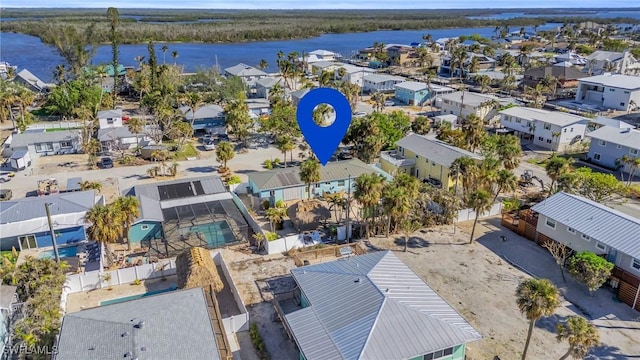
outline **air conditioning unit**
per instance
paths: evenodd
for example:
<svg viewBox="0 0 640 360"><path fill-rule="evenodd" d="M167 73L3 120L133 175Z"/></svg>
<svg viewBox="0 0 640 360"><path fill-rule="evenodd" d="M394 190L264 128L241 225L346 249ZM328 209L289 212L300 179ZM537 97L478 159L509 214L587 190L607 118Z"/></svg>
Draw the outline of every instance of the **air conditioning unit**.
<svg viewBox="0 0 640 360"><path fill-rule="evenodd" d="M615 278L612 278L609 283L610 285L613 289L617 289L619 286L619 280Z"/></svg>

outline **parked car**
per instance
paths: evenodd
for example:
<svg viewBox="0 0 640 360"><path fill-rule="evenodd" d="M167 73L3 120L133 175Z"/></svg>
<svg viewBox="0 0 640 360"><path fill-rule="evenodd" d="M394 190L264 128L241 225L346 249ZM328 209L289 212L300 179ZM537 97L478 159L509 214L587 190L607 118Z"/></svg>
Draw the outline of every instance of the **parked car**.
<svg viewBox="0 0 640 360"><path fill-rule="evenodd" d="M15 173L11 172L0 172L0 183L2 183L10 181L15 175Z"/></svg>
<svg viewBox="0 0 640 360"><path fill-rule="evenodd" d="M354 117L363 117L367 115L367 113L363 111L358 111L353 114Z"/></svg>
<svg viewBox="0 0 640 360"><path fill-rule="evenodd" d="M203 144L208 142L212 140L213 138L211 134L205 134L202 138L202 140Z"/></svg>
<svg viewBox="0 0 640 360"><path fill-rule="evenodd" d="M100 167L105 168L113 168L114 164L112 159L108 157L103 157L100 162Z"/></svg>
<svg viewBox="0 0 640 360"><path fill-rule="evenodd" d="M1 189L0 192L0 201L7 201L11 199L12 197L12 191L9 189Z"/></svg>
<svg viewBox="0 0 640 360"><path fill-rule="evenodd" d="M218 134L214 136L214 142L218 143L222 141L229 141L229 136L226 134Z"/></svg>
<svg viewBox="0 0 640 360"><path fill-rule="evenodd" d="M209 140L205 142L204 143L204 149L208 151L214 150L215 148L215 144L213 140Z"/></svg>
<svg viewBox="0 0 640 360"><path fill-rule="evenodd" d="M387 100L384 102L384 106L395 106L395 102L391 100Z"/></svg>

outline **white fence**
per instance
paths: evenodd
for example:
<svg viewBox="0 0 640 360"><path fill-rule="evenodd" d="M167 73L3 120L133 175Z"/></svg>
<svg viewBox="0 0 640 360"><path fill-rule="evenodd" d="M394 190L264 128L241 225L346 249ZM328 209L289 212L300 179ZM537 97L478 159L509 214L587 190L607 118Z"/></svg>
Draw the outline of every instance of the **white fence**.
<svg viewBox="0 0 640 360"><path fill-rule="evenodd" d="M61 301L61 307L66 312L66 301L69 294L88 291L110 286L121 285L133 283L136 279L141 280L153 279L176 274L175 260L172 259L154 264L148 264L105 272L101 275L99 270L78 274L68 275L63 291ZM248 330L249 318L248 312L242 301L237 288L221 255L218 251L212 251L210 252L215 264L220 266L229 286L240 313L223 319L222 318L227 334ZM112 276L109 282L103 280L108 273Z"/></svg>
<svg viewBox="0 0 640 360"><path fill-rule="evenodd" d="M468 209L458 210L458 216L455 222L461 222L465 221L474 220L476 214L474 210L470 208ZM490 210L481 214L478 218L480 219L501 214L502 206L502 202L497 202L499 203L494 203Z"/></svg>
<svg viewBox="0 0 640 360"><path fill-rule="evenodd" d="M255 234L263 234L266 239L266 235L260 226L254 218L249 213L241 199L233 192L231 192L232 196L234 202L245 218L253 230Z"/></svg>

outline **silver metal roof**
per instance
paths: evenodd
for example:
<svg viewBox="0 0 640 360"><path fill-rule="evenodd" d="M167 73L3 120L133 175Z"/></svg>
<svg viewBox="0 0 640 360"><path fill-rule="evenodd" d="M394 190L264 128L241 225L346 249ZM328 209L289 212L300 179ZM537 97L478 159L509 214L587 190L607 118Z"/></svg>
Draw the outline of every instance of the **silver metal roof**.
<svg viewBox="0 0 640 360"><path fill-rule="evenodd" d="M61 193L52 195L36 197L32 197L0 202L0 224L7 224L20 222L40 218L46 218L44 203L50 203L50 212L52 217L65 214L84 213L93 207L97 201L95 190L88 190L68 193Z"/></svg>
<svg viewBox="0 0 640 360"><path fill-rule="evenodd" d="M513 107L499 112L501 114L508 115L531 121L537 121L563 127L578 123L582 123L586 125L590 120L584 117L558 111L551 111L540 109L525 107Z"/></svg>
<svg viewBox="0 0 640 360"><path fill-rule="evenodd" d="M224 110L221 106L213 104L208 104L200 107L196 109L195 114L195 119L208 119L223 118L225 115ZM184 107L180 107L180 111L184 114L186 120L191 121L192 117L192 112L190 108L186 106L182 106Z"/></svg>
<svg viewBox="0 0 640 360"><path fill-rule="evenodd" d="M409 150L421 156L449 168L456 159L467 156L473 159L482 160L482 156L451 145L442 141L421 135L415 134L411 134L399 140L396 144L398 146Z"/></svg>
<svg viewBox="0 0 640 360"><path fill-rule="evenodd" d="M635 129L627 128L623 128L623 129L610 126L605 126L598 129L587 134L590 138L598 139L635 149L640 149L640 131Z"/></svg>
<svg viewBox="0 0 640 360"><path fill-rule="evenodd" d="M419 91L428 89L428 85L426 83L420 82L410 81L406 81L395 85L396 88L400 88L407 89L411 91Z"/></svg>
<svg viewBox="0 0 640 360"><path fill-rule="evenodd" d="M15 148L26 147L37 143L58 142L66 140L80 139L80 130L61 130L63 131L41 132L36 133L34 132L26 132L13 135L12 139L10 144L11 148Z"/></svg>
<svg viewBox="0 0 640 360"><path fill-rule="evenodd" d="M117 118L122 118L123 114L122 109L114 109L110 110L104 110L100 111L96 114L98 119Z"/></svg>
<svg viewBox="0 0 640 360"><path fill-rule="evenodd" d="M638 76L625 75L619 74L605 74L579 79L579 83L586 83L599 84L603 86L611 87L630 90L636 90L640 89L640 80Z"/></svg>
<svg viewBox="0 0 640 360"><path fill-rule="evenodd" d="M220 359L216 338L210 319L204 294L202 287L188 290L176 291L111 305L94 308L68 314L64 317L59 338L57 360L105 360L118 359L161 360L190 359L215 360ZM142 328L134 327L141 321L145 321ZM124 355L130 351L130 356Z"/></svg>
<svg viewBox="0 0 640 360"><path fill-rule="evenodd" d="M225 72L232 75L241 77L256 76L267 76L268 74L263 71L258 69L254 67L243 63L236 64L238 65L230 67L224 69Z"/></svg>
<svg viewBox="0 0 640 360"><path fill-rule="evenodd" d="M357 256L326 263L294 269L290 271L311 306L286 315L286 320L291 328L295 338L306 359L405 359L480 339L481 335L476 331L420 278L390 251Z"/></svg>
<svg viewBox="0 0 640 360"><path fill-rule="evenodd" d="M532 210L550 218L617 250L640 260L640 220L611 208L588 199L563 192L559 192L532 207Z"/></svg>
<svg viewBox="0 0 640 360"><path fill-rule="evenodd" d="M105 128L99 129L97 136L98 140L102 142L109 141L113 141L118 139L135 137L136 135L132 134L129 129L125 126L118 126L120 127Z"/></svg>

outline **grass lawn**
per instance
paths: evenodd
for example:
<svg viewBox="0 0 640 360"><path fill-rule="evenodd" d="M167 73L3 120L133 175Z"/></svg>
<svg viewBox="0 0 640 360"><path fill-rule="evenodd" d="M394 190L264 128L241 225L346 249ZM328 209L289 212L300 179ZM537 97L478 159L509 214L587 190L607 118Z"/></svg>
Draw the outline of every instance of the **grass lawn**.
<svg viewBox="0 0 640 360"><path fill-rule="evenodd" d="M47 127L46 132L52 132L61 131L72 130L81 129L77 127L72 127L70 128L48 128Z"/></svg>
<svg viewBox="0 0 640 360"><path fill-rule="evenodd" d="M170 153L175 161L180 161L188 159L186 158L198 157L198 152L193 144L186 142L188 143L184 144L182 150L178 152L170 151ZM173 142L166 142L166 141L162 143L170 149L177 143Z"/></svg>
<svg viewBox="0 0 640 360"><path fill-rule="evenodd" d="M544 158L535 158L527 159L526 162L543 167L545 167L545 166L548 161L550 157L546 157ZM587 153L573 153L571 154L557 154L558 157L561 157L567 159L572 158L576 160L584 156ZM575 170L575 168L583 167L583 165L581 165L576 162L575 161L572 165L572 166Z"/></svg>

